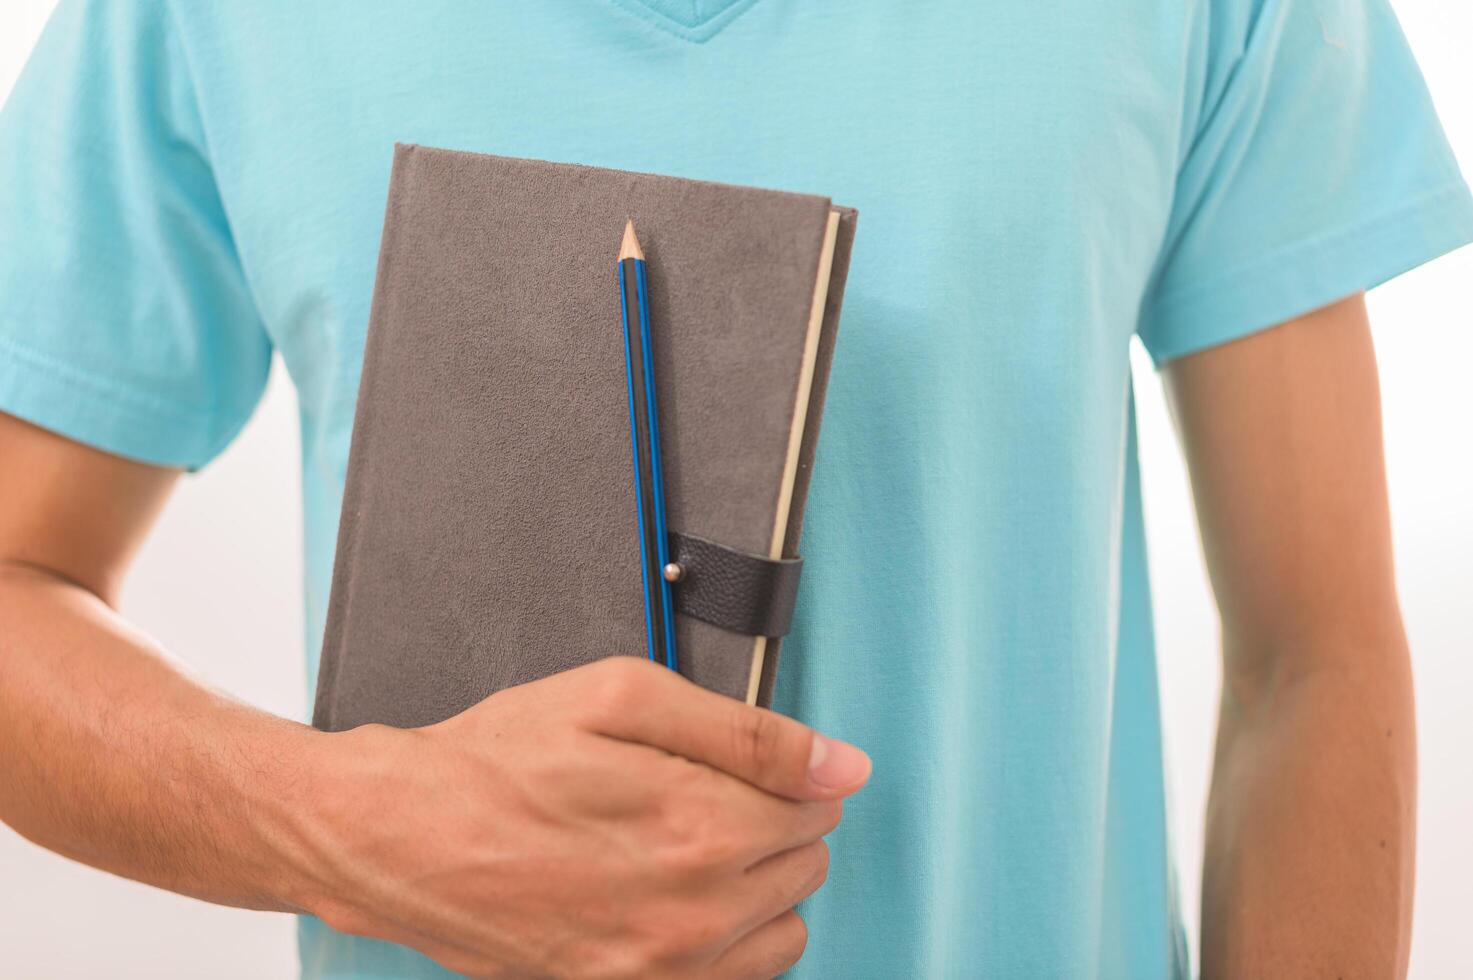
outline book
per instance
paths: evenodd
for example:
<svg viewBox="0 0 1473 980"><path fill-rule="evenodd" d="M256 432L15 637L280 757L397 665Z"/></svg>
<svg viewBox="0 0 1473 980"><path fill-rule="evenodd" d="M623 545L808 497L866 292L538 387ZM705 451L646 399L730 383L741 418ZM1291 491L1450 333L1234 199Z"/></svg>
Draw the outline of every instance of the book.
<svg viewBox="0 0 1473 980"><path fill-rule="evenodd" d="M615 258L626 222L635 221L646 256L669 529L753 560L796 560L857 215L821 196L400 144L395 152L350 453L314 714L317 727L336 731L371 722L411 728L450 718L496 691L615 654L645 656L645 624L626 379ZM681 672L698 684L750 703L770 704L781 640L689 615L677 604L676 632Z"/></svg>

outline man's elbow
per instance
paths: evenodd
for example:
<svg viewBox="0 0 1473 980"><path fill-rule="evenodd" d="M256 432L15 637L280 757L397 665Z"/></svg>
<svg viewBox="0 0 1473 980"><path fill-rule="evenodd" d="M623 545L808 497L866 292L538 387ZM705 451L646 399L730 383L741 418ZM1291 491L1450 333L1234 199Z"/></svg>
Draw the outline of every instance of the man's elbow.
<svg viewBox="0 0 1473 980"><path fill-rule="evenodd" d="M1330 605L1307 600L1274 616L1223 618L1224 696L1243 706L1270 706L1308 685L1343 687L1364 690L1368 696L1397 695L1410 689L1409 644L1395 593L1350 603Z"/></svg>

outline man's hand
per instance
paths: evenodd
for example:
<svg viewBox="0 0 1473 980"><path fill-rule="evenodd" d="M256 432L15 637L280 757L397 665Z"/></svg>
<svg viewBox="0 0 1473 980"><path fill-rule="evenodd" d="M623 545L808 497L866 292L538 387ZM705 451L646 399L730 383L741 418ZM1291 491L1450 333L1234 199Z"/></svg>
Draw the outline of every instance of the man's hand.
<svg viewBox="0 0 1473 980"><path fill-rule="evenodd" d="M123 573L178 475L101 453L0 414L0 813L0 819L43 847L120 875L226 905L319 914L332 925L417 947L454 969L476 976L772 976L801 956L806 934L792 907L822 884L828 861L822 838L839 820L841 800L866 782L869 763L863 754L780 716L711 694L652 664L620 657L508 691L445 723L410 732L371 726L331 736L241 705L190 678L114 610Z"/></svg>
<svg viewBox="0 0 1473 980"><path fill-rule="evenodd" d="M301 900L335 928L415 947L453 970L474 976L643 977L679 976L772 977L793 965L802 954L807 932L792 908L823 884L829 863L823 837L839 823L842 799L868 779L869 761L858 749L822 738L793 720L707 692L648 660L618 657L503 692L448 722L409 732L370 726L330 738L333 769L312 809L320 893Z"/></svg>

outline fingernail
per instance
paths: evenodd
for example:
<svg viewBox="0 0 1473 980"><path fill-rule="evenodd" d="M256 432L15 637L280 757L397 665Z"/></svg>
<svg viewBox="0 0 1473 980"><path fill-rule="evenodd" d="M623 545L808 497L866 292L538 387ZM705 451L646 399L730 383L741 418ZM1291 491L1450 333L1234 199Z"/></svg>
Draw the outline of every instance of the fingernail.
<svg viewBox="0 0 1473 980"><path fill-rule="evenodd" d="M871 768L871 761L866 753L854 746L814 733L809 762L810 781L822 788L836 788L856 784L867 778Z"/></svg>

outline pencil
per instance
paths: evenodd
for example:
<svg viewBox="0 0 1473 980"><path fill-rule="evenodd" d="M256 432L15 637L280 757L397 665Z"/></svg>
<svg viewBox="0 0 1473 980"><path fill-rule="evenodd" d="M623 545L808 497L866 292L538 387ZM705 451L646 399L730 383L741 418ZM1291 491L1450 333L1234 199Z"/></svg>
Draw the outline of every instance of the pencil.
<svg viewBox="0 0 1473 980"><path fill-rule="evenodd" d="M641 572L649 659L677 670L672 587L665 573L669 560L653 354L652 350L646 262L631 219L626 225L617 264L621 296L621 309L628 388L631 438L641 555Z"/></svg>

